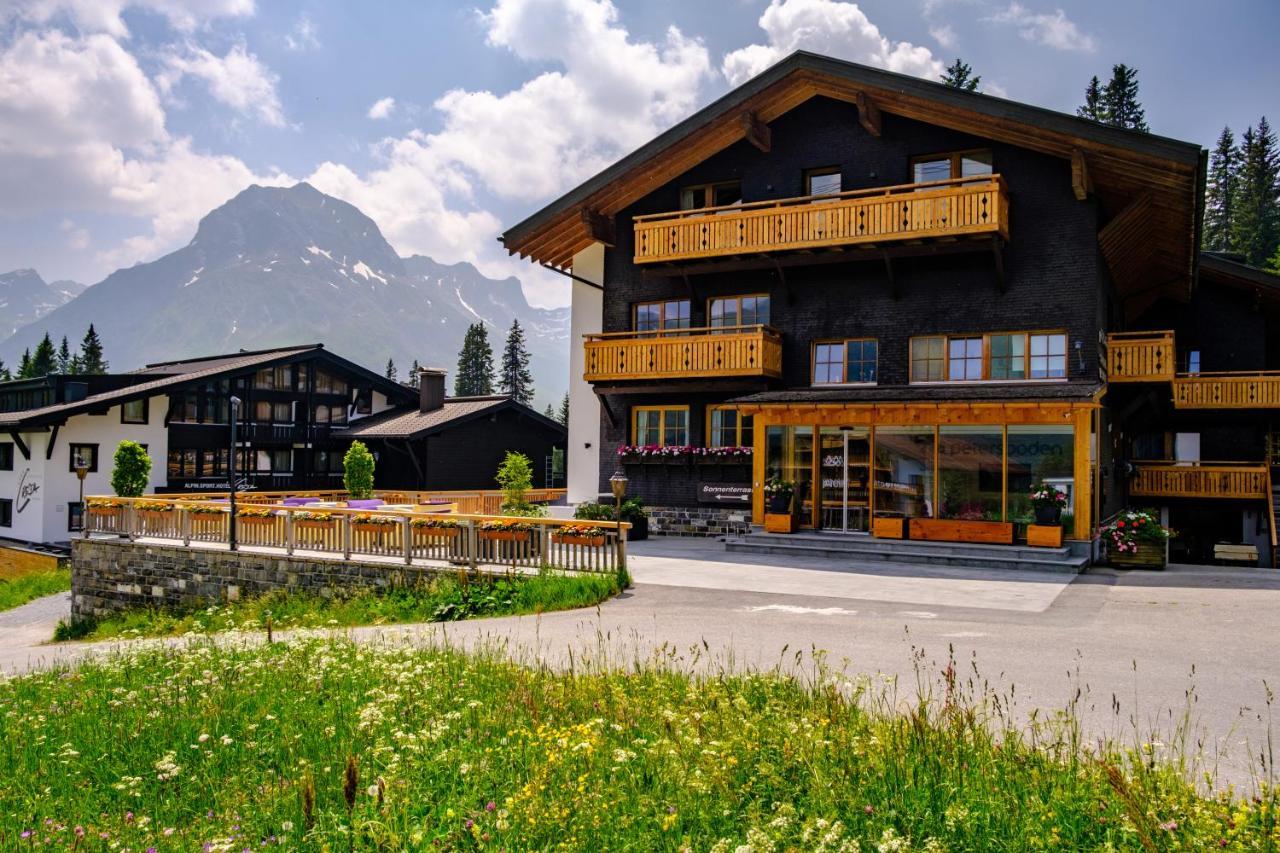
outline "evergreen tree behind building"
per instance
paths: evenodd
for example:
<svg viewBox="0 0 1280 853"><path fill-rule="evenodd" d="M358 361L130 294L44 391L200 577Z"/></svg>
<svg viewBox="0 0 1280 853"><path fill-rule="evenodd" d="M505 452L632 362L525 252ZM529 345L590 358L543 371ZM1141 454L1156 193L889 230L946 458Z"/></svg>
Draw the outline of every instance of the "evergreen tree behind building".
<svg viewBox="0 0 1280 853"><path fill-rule="evenodd" d="M19 364L17 378L23 379L32 377L32 359L30 349L25 349Z"/></svg>
<svg viewBox="0 0 1280 853"><path fill-rule="evenodd" d="M411 388L420 388L420 372L421 368L417 359L414 359L412 363L410 376L409 377L408 382Z"/></svg>
<svg viewBox="0 0 1280 853"><path fill-rule="evenodd" d="M1145 119L1145 112L1140 102L1138 94L1139 87L1136 69L1122 63L1114 66L1111 80L1107 83L1102 92L1102 102L1105 113L1104 123L1121 128L1149 132L1149 128Z"/></svg>
<svg viewBox="0 0 1280 853"><path fill-rule="evenodd" d="M483 323L474 323L468 327L460 353L455 379L454 394L459 397L492 395L493 391L494 371L492 350L488 340L487 330Z"/></svg>
<svg viewBox="0 0 1280 853"><path fill-rule="evenodd" d="M1106 113L1103 101L1102 89L1099 78L1095 75L1091 79L1086 88L1085 101L1083 105L1076 110L1078 116L1100 122L1106 122Z"/></svg>
<svg viewBox="0 0 1280 853"><path fill-rule="evenodd" d="M394 382L397 378L397 370L393 358L389 358L385 370L385 377Z"/></svg>
<svg viewBox="0 0 1280 853"><path fill-rule="evenodd" d="M80 361L80 369L81 373L98 375L107 373L109 366L103 355L103 347L93 324L91 323L81 344Z"/></svg>
<svg viewBox="0 0 1280 853"><path fill-rule="evenodd" d="M63 335L57 356L57 372L64 375L75 372L73 368L75 360L71 354L67 337Z"/></svg>
<svg viewBox="0 0 1280 853"><path fill-rule="evenodd" d="M1211 156L1207 180L1204 231L1204 248L1214 251L1230 251L1232 246L1234 213L1239 183L1239 152L1231 129L1224 126Z"/></svg>
<svg viewBox="0 0 1280 853"><path fill-rule="evenodd" d="M504 348L499 379L501 391L516 401L528 406L534 397L533 377L529 368L530 355L525 346L523 330L517 320L513 320Z"/></svg>
<svg viewBox="0 0 1280 853"><path fill-rule="evenodd" d="M1280 245L1280 156L1275 135L1266 118L1262 116L1256 128L1249 128L1243 133L1240 148L1237 194L1233 207L1231 250L1240 253L1248 264L1261 268L1272 259Z"/></svg>
<svg viewBox="0 0 1280 853"><path fill-rule="evenodd" d="M973 75L971 66L958 58L951 64L939 78L941 82L950 87L971 92L977 92L981 79L980 75Z"/></svg>
<svg viewBox="0 0 1280 853"><path fill-rule="evenodd" d="M558 415L558 419L561 424L567 427L569 420L569 413L570 399L569 394L567 391L563 396Z"/></svg>
<svg viewBox="0 0 1280 853"><path fill-rule="evenodd" d="M57 371L57 354L49 334L47 331L36 348L31 360L31 376L37 378L46 376Z"/></svg>

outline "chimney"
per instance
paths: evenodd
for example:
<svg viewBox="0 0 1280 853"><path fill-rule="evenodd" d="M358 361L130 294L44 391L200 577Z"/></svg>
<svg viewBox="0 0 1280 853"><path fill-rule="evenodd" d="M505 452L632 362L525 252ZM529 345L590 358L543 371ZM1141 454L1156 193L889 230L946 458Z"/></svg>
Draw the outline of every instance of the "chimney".
<svg viewBox="0 0 1280 853"><path fill-rule="evenodd" d="M442 408L445 397L445 379L447 371L441 368L420 368L419 373L420 401L420 412L425 413L437 410Z"/></svg>

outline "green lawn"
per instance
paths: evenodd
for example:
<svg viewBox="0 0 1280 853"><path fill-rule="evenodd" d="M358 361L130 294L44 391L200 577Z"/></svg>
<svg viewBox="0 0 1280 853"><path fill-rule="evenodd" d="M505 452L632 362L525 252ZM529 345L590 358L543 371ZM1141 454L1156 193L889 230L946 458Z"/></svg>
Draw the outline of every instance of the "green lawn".
<svg viewBox="0 0 1280 853"><path fill-rule="evenodd" d="M12 609L40 597L70 590L70 571L64 568L52 571L33 572L13 579L0 579L0 611Z"/></svg>
<svg viewBox="0 0 1280 853"><path fill-rule="evenodd" d="M938 685L941 698L904 713L881 682L844 678L815 665L805 677L710 675L698 681L667 666L632 664L624 673L575 662L571 673L521 666L500 655L392 645L358 646L340 638L310 638L288 643L137 650L75 669L0 681L0 850L50 846L91 850L256 850L275 845L312 850L708 850L712 851L1275 850L1277 798L1204 797L1146 750L1131 756L1091 742L1086 754L1069 719L1039 727L1033 743L1005 723L995 696L968 696L964 684Z"/></svg>
<svg viewBox="0 0 1280 853"><path fill-rule="evenodd" d="M491 580L471 578L462 572L457 576L444 576L417 587L395 588L379 593L367 591L333 598L312 594L281 592L229 604L183 613L154 609L137 609L99 620L82 620L74 624L60 623L55 639L102 639L208 634L232 630L265 630L269 620L273 630L458 620L468 618L542 612L592 606L619 593L619 579L614 575L572 575L553 573Z"/></svg>

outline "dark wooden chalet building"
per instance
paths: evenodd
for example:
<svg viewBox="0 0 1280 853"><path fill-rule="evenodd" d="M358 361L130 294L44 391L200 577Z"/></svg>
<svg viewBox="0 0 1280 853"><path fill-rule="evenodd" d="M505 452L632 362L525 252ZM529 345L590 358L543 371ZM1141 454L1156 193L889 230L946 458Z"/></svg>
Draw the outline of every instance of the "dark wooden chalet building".
<svg viewBox="0 0 1280 853"><path fill-rule="evenodd" d="M1206 153L1196 144L1111 128L1084 119L812 54L798 52L702 110L506 232L507 249L573 276L572 328L569 499L595 499L617 468L659 513L713 531L742 529L763 519L763 483L777 475L798 484L800 524L824 530L866 532L877 518L983 519L1029 522L1031 484L1044 480L1070 492L1066 536L1091 541L1101 521L1126 506L1160 506L1188 542L1216 540L1269 546L1271 505L1266 438L1280 400L1280 375L1267 375L1280 353L1272 322L1273 280L1225 260L1199 255ZM705 448L750 446L751 455L710 457Z"/></svg>

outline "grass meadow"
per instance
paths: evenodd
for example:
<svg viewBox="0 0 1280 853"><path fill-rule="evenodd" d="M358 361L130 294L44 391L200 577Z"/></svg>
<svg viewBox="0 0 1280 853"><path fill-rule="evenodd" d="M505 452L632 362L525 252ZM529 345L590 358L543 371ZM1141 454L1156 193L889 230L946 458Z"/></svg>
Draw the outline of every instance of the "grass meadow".
<svg viewBox="0 0 1280 853"><path fill-rule="evenodd" d="M70 569L58 569L51 571L30 572L13 578L0 578L0 612L20 606L40 597L70 590Z"/></svg>
<svg viewBox="0 0 1280 853"><path fill-rule="evenodd" d="M770 673L731 675L695 663L686 653L629 661L569 662L562 669L523 665L502 649L457 650L311 636L285 642L191 641L182 649L149 644L72 670L42 672L0 682L0 849L147 850L636 850L785 851L1274 850L1279 843L1276 791L1207 794L1185 779L1183 765L1146 746L1130 749L1083 741L1070 712L1025 729L1002 697L990 695L976 676L926 675L905 702L891 683L829 671L818 661Z"/></svg>

